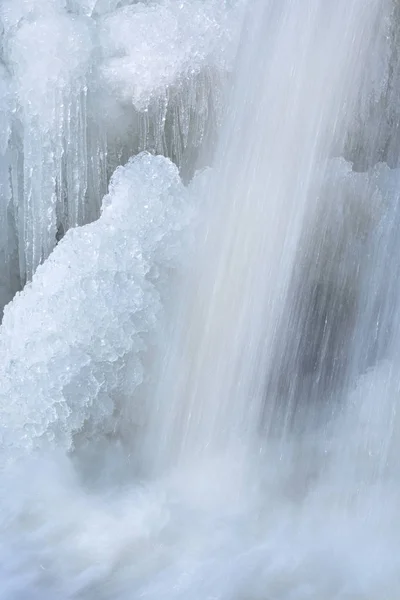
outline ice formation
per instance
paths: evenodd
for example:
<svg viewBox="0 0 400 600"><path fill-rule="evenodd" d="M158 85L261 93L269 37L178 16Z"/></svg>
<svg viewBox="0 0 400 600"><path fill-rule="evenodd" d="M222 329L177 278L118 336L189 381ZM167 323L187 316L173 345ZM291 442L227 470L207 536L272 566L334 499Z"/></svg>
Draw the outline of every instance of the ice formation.
<svg viewBox="0 0 400 600"><path fill-rule="evenodd" d="M112 430L111 418L128 380L130 399L142 381L142 356L162 310L162 299L165 292L165 273L173 267L182 242L181 230L188 224L191 216L191 206L176 167L168 159L142 154L123 167L118 168L111 180L109 193L104 200L102 215L98 221L80 228L70 230L45 263L39 267L33 279L6 309L0 332L0 401L2 416L0 431L1 446L10 458L37 448L59 447L71 448L73 435L86 424L88 428L102 425L102 431ZM125 380L121 375L129 365Z"/></svg>
<svg viewBox="0 0 400 600"><path fill-rule="evenodd" d="M0 597L5 600L133 600L239 600L326 600L399 598L399 558L398 399L400 387L399 138L399 5L387 0L0 0L0 311L6 303L0 336Z"/></svg>
<svg viewBox="0 0 400 600"><path fill-rule="evenodd" d="M31 278L38 265L47 258L57 241L71 227L87 223L98 217L102 198L106 191L107 179L118 165L123 164L133 155L144 150L167 155L190 174L199 149L210 137L221 112L224 82L233 62L243 1L223 2L212 0L200 2L164 0L154 3L104 1L46 0L41 1L5 0L0 5L1 40L0 83L0 191L3 209L0 215L1 251L5 264L13 262L11 274L6 266L0 273L0 302L1 308Z"/></svg>

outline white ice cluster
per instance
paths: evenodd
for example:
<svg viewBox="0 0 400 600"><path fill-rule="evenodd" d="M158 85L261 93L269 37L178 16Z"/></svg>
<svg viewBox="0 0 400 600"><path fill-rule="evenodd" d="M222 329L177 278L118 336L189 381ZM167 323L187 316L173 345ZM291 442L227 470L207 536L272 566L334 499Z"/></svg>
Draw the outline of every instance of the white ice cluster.
<svg viewBox="0 0 400 600"><path fill-rule="evenodd" d="M233 60L244 0L181 0L136 1L130 0L3 0L0 5L0 310L11 298L14 292L30 280L37 267L50 253L57 241L69 228L90 222L98 217L102 200L107 188L107 179L118 165L123 164L133 155L144 150L170 157L174 162L187 168L221 112L222 90Z"/></svg>
<svg viewBox="0 0 400 600"><path fill-rule="evenodd" d="M0 404L2 416L0 432L0 444L8 457L37 448L56 447L70 449L74 435L86 423L94 428L100 424L106 429L117 403L123 380L123 371L129 360L129 387L131 396L142 381L142 359L148 339L162 311L165 275L175 265L182 243L182 231L191 219L192 210L186 189L181 182L177 167L166 158L144 153L133 159L124 167L119 167L111 180L109 194L105 197L102 214L99 220L83 227L70 230L45 263L38 268L32 282L6 307L0 334Z"/></svg>
<svg viewBox="0 0 400 600"><path fill-rule="evenodd" d="M109 87L117 92L123 102L132 104L140 110L146 110L154 95L164 96L169 88L178 82L182 76L198 74L204 66L228 69L231 58L229 54L230 15L227 9L226 2L208 1L195 4L191 2L175 2L169 0L148 5L141 3L127 5L111 13L106 13L98 20L100 42L104 52L104 57L100 70Z"/></svg>

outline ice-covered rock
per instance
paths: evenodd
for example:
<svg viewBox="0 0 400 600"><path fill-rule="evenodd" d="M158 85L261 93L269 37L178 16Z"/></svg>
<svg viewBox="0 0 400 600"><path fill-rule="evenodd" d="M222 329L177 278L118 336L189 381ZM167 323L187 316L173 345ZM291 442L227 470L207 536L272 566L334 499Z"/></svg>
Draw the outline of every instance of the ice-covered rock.
<svg viewBox="0 0 400 600"><path fill-rule="evenodd" d="M92 427L101 426L106 430L116 405L118 393L122 386L124 364L129 360L130 394L142 381L141 355L146 351L146 337L153 329L161 313L166 270L172 268L181 243L181 231L191 219L192 210L176 167L168 159L142 154L116 171L111 181L109 193L104 200L102 215L98 221L81 228L71 229L46 262L39 267L33 279L6 309L0 333L0 403L2 415L0 430L1 446L9 459L21 452L57 445L67 450L72 446L74 434L89 420Z"/></svg>

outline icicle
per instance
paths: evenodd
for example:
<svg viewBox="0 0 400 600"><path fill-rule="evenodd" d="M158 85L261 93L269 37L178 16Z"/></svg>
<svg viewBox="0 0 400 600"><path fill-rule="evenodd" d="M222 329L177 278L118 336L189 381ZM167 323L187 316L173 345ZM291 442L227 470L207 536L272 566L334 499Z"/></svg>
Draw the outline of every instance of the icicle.
<svg viewBox="0 0 400 600"><path fill-rule="evenodd" d="M66 128L67 132L65 148L66 190L66 202L65 219L63 223L63 227L65 231L69 228L82 224L85 220L85 200L87 189L88 170L87 161L88 157L87 142L87 88L85 82L80 82L69 92L69 98L67 102L67 109Z"/></svg>
<svg viewBox="0 0 400 600"><path fill-rule="evenodd" d="M17 283L13 277L14 268L13 259L14 250L13 243L13 236L10 228L9 215L9 210L12 197L11 193L10 174L10 154L7 152L0 155L0 316L3 308L12 298L17 288Z"/></svg>
<svg viewBox="0 0 400 600"><path fill-rule="evenodd" d="M11 168L12 154L9 147L11 132L10 110L12 105L11 94L11 82L5 71L0 64L0 317L4 307L12 298L19 286L19 282L15 279L14 274L16 270L15 259L15 235L13 230L12 215L12 201Z"/></svg>
<svg viewBox="0 0 400 600"><path fill-rule="evenodd" d="M88 166L88 172L87 191L85 209L85 222L91 222L99 217L102 199L107 190L107 140L105 130L95 122L90 122L87 129ZM90 104L90 95L88 101Z"/></svg>
<svg viewBox="0 0 400 600"><path fill-rule="evenodd" d="M69 227L69 221L65 223L65 213L73 214L71 221L74 226L82 220L84 199L87 185L86 112L86 91L83 76L90 58L91 42L86 21L71 17L65 10L63 3L46 2L36 3L22 3L6 0L0 5L0 13L4 26L4 58L10 65L17 109L13 115L13 134L11 140L11 174L14 211L18 234L19 269L22 282L30 280L37 267L51 252L57 240L57 231L60 223ZM65 148L65 139L70 139L70 148ZM63 210L66 201L67 211Z"/></svg>

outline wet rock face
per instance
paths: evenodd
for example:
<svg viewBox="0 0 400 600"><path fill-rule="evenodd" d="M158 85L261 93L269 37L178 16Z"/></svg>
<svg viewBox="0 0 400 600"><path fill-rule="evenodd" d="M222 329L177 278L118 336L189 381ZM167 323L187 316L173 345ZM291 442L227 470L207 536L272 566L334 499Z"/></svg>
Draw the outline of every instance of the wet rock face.
<svg viewBox="0 0 400 600"><path fill-rule="evenodd" d="M291 397L291 405L295 406L304 402L318 402L331 395L343 386L351 358L351 341L357 318L357 295L354 289L336 287L332 282L314 281L301 288L301 299L294 311L289 328L292 338L287 340L283 355L281 380L279 386L280 390Z"/></svg>
<svg viewBox="0 0 400 600"><path fill-rule="evenodd" d="M382 196L376 183L380 170L357 174L346 161L339 159L332 162L318 191L317 210L310 213L305 221L297 258L276 338L273 366L267 374L265 407L261 420L262 426L278 432L283 428L303 427L336 408L350 380L358 372L371 364L357 365L360 343L357 326L361 318L365 320L362 288L366 280L371 240L385 210ZM365 347L372 343L365 333ZM374 360L371 352L367 362Z"/></svg>
<svg viewBox="0 0 400 600"><path fill-rule="evenodd" d="M299 316L298 323L300 342L297 361L300 374L306 376L314 375L324 388L331 388L338 384L338 378L345 370L348 355L350 351L349 342L356 318L356 296L353 290L340 290L331 283L326 284L317 281L309 291L306 300L303 314Z"/></svg>
<svg viewBox="0 0 400 600"><path fill-rule="evenodd" d="M284 430L302 430L325 418L326 411L333 411L341 392L345 388L352 366L352 342L357 320L358 295L356 289L340 286L331 281L306 278L301 284L293 285L293 292L289 294L287 302L288 308L282 324L282 335L276 344L275 367L267 377L265 407L261 420L261 428L269 430L271 434L278 434Z"/></svg>

